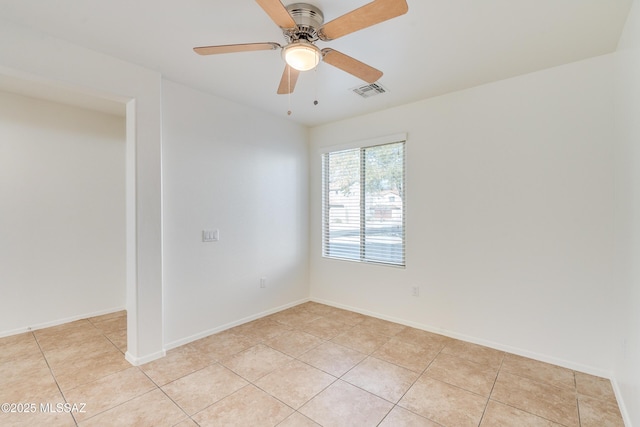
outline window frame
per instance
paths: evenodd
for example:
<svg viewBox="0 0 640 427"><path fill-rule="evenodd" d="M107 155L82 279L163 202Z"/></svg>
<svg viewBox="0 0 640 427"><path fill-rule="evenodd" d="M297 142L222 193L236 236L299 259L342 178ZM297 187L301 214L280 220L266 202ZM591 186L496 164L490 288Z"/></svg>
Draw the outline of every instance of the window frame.
<svg viewBox="0 0 640 427"><path fill-rule="evenodd" d="M377 138L324 147L319 150L321 166L321 256L327 259L385 266L406 269L406 203L407 133L399 133ZM366 224L365 218L366 214L366 204L361 203L359 207L360 219L360 241L359 245L360 255L358 259L327 254L328 241L329 237L328 226L330 205L327 192L329 188L329 164L324 160L326 155L331 153L357 149L361 150L360 158L361 168L359 175L360 183L360 201L364 202L366 189L365 183L366 179L366 170L362 169L364 158L362 150L379 146L389 145L396 143L403 143L403 161L402 182L404 197L402 197L402 262L398 263L371 259L367 259L365 254Z"/></svg>

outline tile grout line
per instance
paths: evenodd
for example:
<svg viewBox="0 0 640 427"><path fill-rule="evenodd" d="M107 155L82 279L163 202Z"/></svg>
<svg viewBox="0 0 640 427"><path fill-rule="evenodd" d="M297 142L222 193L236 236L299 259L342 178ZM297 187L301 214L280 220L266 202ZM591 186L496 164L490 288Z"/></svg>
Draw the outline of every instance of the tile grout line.
<svg viewBox="0 0 640 427"><path fill-rule="evenodd" d="M576 406L578 421L578 426L581 427L582 425L582 418L580 414L580 403L578 389L577 384L576 371L572 370L574 384L574 388L576 401Z"/></svg>
<svg viewBox="0 0 640 427"><path fill-rule="evenodd" d="M517 410L559 425L566 427L570 427L557 421L552 420L542 415L534 413L528 410L514 406L512 404L498 400L492 399L491 396L497 382L497 378L502 370L504 365L504 361L509 353L504 353L504 356L497 374L495 382L488 400L487 406L490 400ZM523 379L534 382L534 383L546 386L550 386L560 390L567 390L561 387L535 379L515 373L505 371L506 374L516 376ZM582 426L581 425L581 421L578 414L578 427ZM571 371L574 373L574 384L575 382L575 371ZM483 415L484 418L484 412Z"/></svg>
<svg viewBox="0 0 640 427"><path fill-rule="evenodd" d="M191 415L187 413L185 409L181 406L172 398L168 395L162 387L158 387L158 390L162 393L182 411L185 416L186 414L186 419L190 419L193 421L191 418ZM185 421L185 419L184 419L182 420L175 424L178 424Z"/></svg>
<svg viewBox="0 0 640 427"><path fill-rule="evenodd" d="M432 365L435 360L442 352L446 346L446 343L442 347L421 372L411 385L403 394L394 407L397 406L414 414L430 421L435 422L429 418L425 417L399 405L399 403L423 375L426 375L426 372L431 365ZM440 425L440 423L436 423Z"/></svg>
<svg viewBox="0 0 640 427"><path fill-rule="evenodd" d="M291 408L294 412L286 418L278 423L277 425L281 424L295 412L317 424L317 422L303 414L303 413L298 410L303 407L320 394L336 383L353 368L366 360L369 355L365 355L363 359L351 368L338 377L331 373L325 371L310 364L305 361L299 359L299 357L326 343L330 343L349 349L349 347L346 347L332 341L335 337L352 329L357 325L351 325L343 324L350 327L328 339L319 336L298 328L297 325L290 325L274 320L274 321L287 327L292 327L292 329L287 332L299 331L307 333L322 340L321 342L311 348L296 356L291 356L293 360L297 361L322 372L334 378L332 382L323 388L308 399L297 409L292 407L267 391L263 389L253 382L250 383L270 396L287 406ZM303 323L306 324L321 318L328 318L323 315L318 315L318 317ZM276 351L281 351L272 347L264 341L261 341L264 345ZM258 379L256 381L275 371L275 370L264 375ZM277 336L283 335L288 332L281 333Z"/></svg>
<svg viewBox="0 0 640 427"><path fill-rule="evenodd" d="M381 359L373 355L375 352L388 343L396 336L401 332L399 332L393 335L379 334L377 335L382 335L388 338L386 342L373 349L370 353L362 353L365 357L359 362L350 368L339 377L331 384L333 384L340 380L363 391L376 397L386 401L392 404L391 408L380 421L378 425L383 422L386 417L390 414L393 409L399 406L398 403L406 394L411 388L426 371L433 362L446 346L445 343L425 368L419 373L417 377L399 399L396 403L389 401L386 399L360 387L342 378L358 366L366 361L367 359L372 358L383 362L388 363L397 367L409 370L409 371L416 372L392 362ZM360 352L359 351L349 347L344 346L341 344L334 342L333 339L350 331L357 326L361 325L362 321L354 325L348 325L351 327L330 339L323 341L326 342L330 342L336 345L353 350ZM413 412L409 411L420 417L433 421L427 418ZM406 409L401 406L399 407L406 410ZM312 398L305 403L305 404L309 402ZM310 366L315 368L313 365L308 365ZM327 389L330 385L324 388ZM317 393L314 397L319 394L321 393Z"/></svg>
<svg viewBox="0 0 640 427"><path fill-rule="evenodd" d="M329 341L315 335L315 337L320 338L322 342L297 356L292 356L272 347L264 341L260 342L274 351L277 351L290 357L292 357L292 361L296 361L304 364L308 366L319 370L333 377L333 381L317 393L304 402L299 408L294 408L262 388L253 382L243 377L241 377L260 390L292 409L294 413L298 413L306 418L311 419L300 412L299 409L306 405L310 401L339 380L339 378L325 371L319 369L297 358L310 351ZM254 380L257 381L281 368L279 367ZM295 331L302 331L294 328L294 329L282 333L272 338ZM277 424L278 425L291 416L291 413L289 416ZM275 321L281 324L283 323ZM312 320L316 320L317 318ZM290 361L286 363L292 362Z"/></svg>
<svg viewBox="0 0 640 427"><path fill-rule="evenodd" d="M84 422L97 416L109 410L120 406L142 396L143 396L155 390L150 390L137 396L135 396L112 407L113 408L108 408L95 414L82 421ZM88 323L101 333L102 336L114 346L114 348L124 355L124 352L111 340L109 338L103 330L96 326L96 323L87 318L88 319L79 319L82 320L87 320ZM122 372L122 371L113 372L109 374L93 380L84 384L80 384L72 388L73 389L95 382L117 373ZM157 389L161 388L138 367L136 367L139 371L143 373L153 384ZM54 375L54 379L58 388L63 396L65 402L67 402L66 397L60 387ZM73 414L72 415L77 427L79 423ZM47 359L43 352L43 356Z"/></svg>
<svg viewBox="0 0 640 427"><path fill-rule="evenodd" d="M481 426L487 411L489 404L491 401L491 396L495 387L496 383L504 362L505 356L504 352L503 354L500 363L500 364L496 372L495 376L491 389L487 398L487 402L485 403L485 407L479 422L478 426Z"/></svg>
<svg viewBox="0 0 640 427"><path fill-rule="evenodd" d="M192 416L205 410L210 406L220 401L221 399L203 408L192 415L188 414L185 409L181 406L172 398L167 394L163 387L167 385L175 382L190 375L203 370L207 368L212 366L217 365L232 372L230 369L220 363L217 359L216 361L196 370L186 374L180 377L168 382L162 386L157 383L139 366L137 366L138 370L150 380L155 387L159 390L168 398L186 415L188 419L192 421L198 426L201 425L192 418ZM148 393L148 392L141 395L133 397L126 402L128 402ZM247 386L245 385L236 391L236 392ZM185 421L184 419L179 422L176 425L181 423ZM235 392L228 395L234 394ZM246 381L242 376L242 378Z"/></svg>
<svg viewBox="0 0 640 427"><path fill-rule="evenodd" d="M361 353L366 356L362 360L353 366L336 379L332 384L340 380L365 392L392 404L391 408L380 421L378 425L383 422L386 417L397 407L399 402L424 373L446 346L446 343L442 347L425 368L420 372L416 378L402 395L395 403L373 393L347 381L343 377L370 358L372 358L390 364L399 368L406 369L413 372L417 372L395 363L379 358L374 355L375 352L388 343L401 332L399 332L393 335L379 334L389 338L384 343L376 347L369 354ZM353 325L348 329L337 335L338 336L343 334L351 330L363 322ZM331 340L334 338L324 341L327 342L332 342L333 344L348 348ZM415 414L423 418L429 419L418 414ZM311 400L310 398L305 404ZM400 408L407 410L401 406ZM350 348L352 350L359 351L354 349ZM329 387L328 385L325 389Z"/></svg>
<svg viewBox="0 0 640 427"><path fill-rule="evenodd" d="M34 331L30 331L37 345L46 364L60 394L65 403L68 403L67 399L60 386L56 377L46 356ZM70 413L72 419L76 426L78 426L78 422L73 414L74 413Z"/></svg>

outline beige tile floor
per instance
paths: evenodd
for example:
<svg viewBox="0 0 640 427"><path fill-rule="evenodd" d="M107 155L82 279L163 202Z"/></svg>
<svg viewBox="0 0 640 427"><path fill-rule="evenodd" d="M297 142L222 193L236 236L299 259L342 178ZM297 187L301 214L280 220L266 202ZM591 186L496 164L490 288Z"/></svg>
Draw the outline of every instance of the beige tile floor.
<svg viewBox="0 0 640 427"><path fill-rule="evenodd" d="M309 302L169 351L165 358L134 368L122 356L126 348L126 312L119 312L0 339L0 403L14 403L14 413L0 413L0 426L244 426L381 426L390 427L413 426L512 426L516 427L539 426L599 427L624 425L609 380L316 303Z"/></svg>

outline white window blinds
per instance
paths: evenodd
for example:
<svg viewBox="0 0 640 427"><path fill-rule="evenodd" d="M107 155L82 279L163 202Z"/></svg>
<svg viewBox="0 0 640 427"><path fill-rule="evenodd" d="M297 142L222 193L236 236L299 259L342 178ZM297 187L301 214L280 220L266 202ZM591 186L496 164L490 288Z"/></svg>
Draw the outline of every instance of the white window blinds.
<svg viewBox="0 0 640 427"><path fill-rule="evenodd" d="M405 266L405 172L404 141L387 144L323 153L323 255L326 257Z"/></svg>

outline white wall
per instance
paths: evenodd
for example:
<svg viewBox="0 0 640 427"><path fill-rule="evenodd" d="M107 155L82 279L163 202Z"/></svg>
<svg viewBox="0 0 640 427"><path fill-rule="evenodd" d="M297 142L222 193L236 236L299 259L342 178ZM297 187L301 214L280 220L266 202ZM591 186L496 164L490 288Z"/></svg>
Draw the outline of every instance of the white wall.
<svg viewBox="0 0 640 427"><path fill-rule="evenodd" d="M40 327L98 313L124 309L126 300L125 251L125 122L124 118L0 91L0 283L3 291L0 300L0 335L26 331L26 327Z"/></svg>
<svg viewBox="0 0 640 427"><path fill-rule="evenodd" d="M613 57L605 56L527 75L312 129L311 134L311 245L310 278L312 299L344 306L585 371L608 375L612 369L613 298L611 294L613 228ZM407 213L406 270L324 259L321 255L321 179L319 147L397 133L407 131ZM420 286L420 297L411 297L410 286Z"/></svg>
<svg viewBox="0 0 640 427"><path fill-rule="evenodd" d="M280 307L308 298L308 166L307 129L288 121L164 80L163 85L163 252L165 347L170 348ZM202 243L201 234L203 229L219 229L220 241L211 243ZM267 277L267 288L259 288L260 277Z"/></svg>
<svg viewBox="0 0 640 427"><path fill-rule="evenodd" d="M615 197L616 228L615 253L616 257L615 276L619 299L620 325L618 339L615 346L616 352L615 378L620 396L622 397L628 425L640 426L640 218L640 2L635 0L616 54L616 134L615 154L616 186Z"/></svg>
<svg viewBox="0 0 640 427"><path fill-rule="evenodd" d="M19 78L33 80L127 103L126 167L127 171L127 286L128 342L127 359L136 365L164 355L162 343L162 252L161 207L161 96L161 79L159 73L60 40L4 20L0 16L0 40L7 40L11 42L0 43L0 73Z"/></svg>

